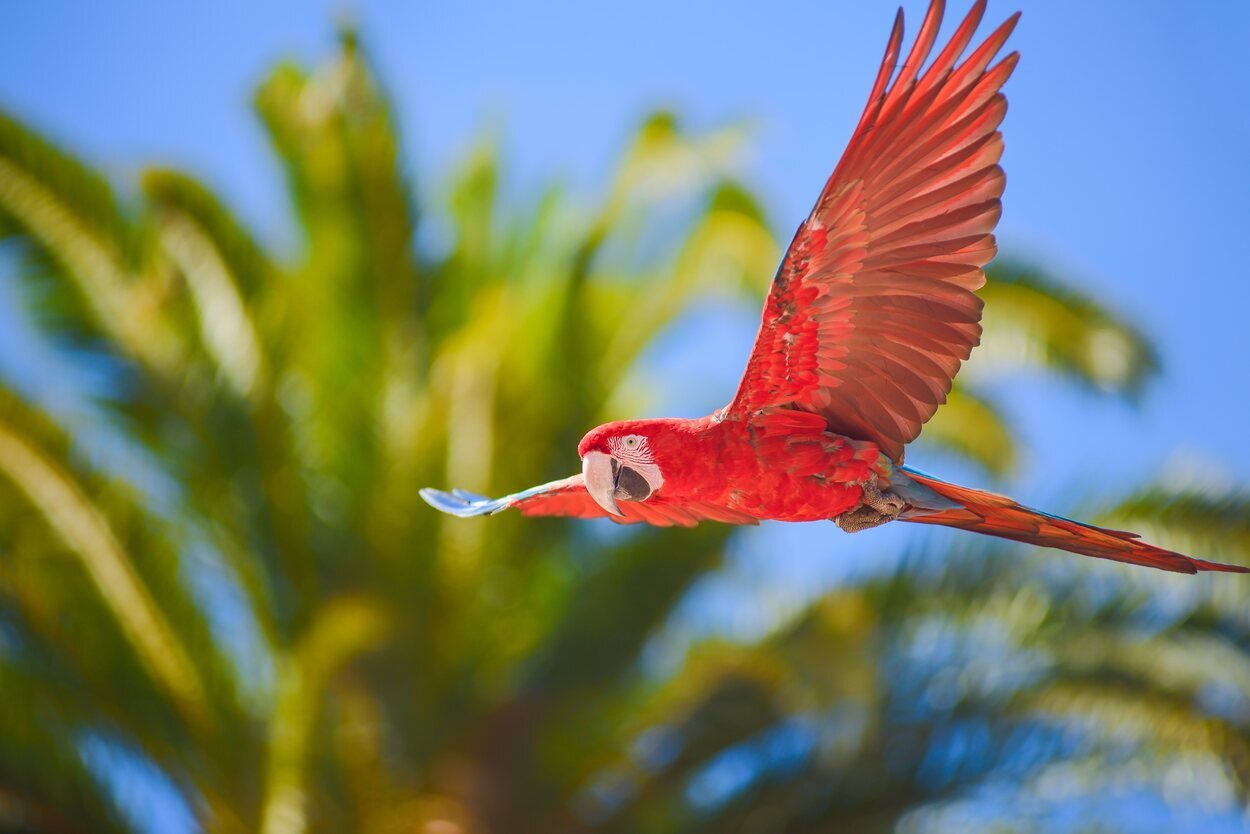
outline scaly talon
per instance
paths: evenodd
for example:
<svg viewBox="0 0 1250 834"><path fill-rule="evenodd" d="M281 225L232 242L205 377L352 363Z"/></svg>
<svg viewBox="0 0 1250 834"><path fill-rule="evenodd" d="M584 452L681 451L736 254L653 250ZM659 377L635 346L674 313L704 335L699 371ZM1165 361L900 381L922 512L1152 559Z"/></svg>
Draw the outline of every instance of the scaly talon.
<svg viewBox="0 0 1250 834"><path fill-rule="evenodd" d="M861 503L858 507L835 518L835 523L845 532L852 533L876 527L894 520L907 508L907 503L893 493L884 493L879 489L874 481L867 481L861 485L863 493Z"/></svg>

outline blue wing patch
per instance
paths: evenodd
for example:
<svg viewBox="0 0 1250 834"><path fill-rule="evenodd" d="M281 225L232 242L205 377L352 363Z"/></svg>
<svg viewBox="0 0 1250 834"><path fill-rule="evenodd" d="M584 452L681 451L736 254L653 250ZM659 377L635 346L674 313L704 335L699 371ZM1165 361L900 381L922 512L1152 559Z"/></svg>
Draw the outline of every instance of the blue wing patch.
<svg viewBox="0 0 1250 834"><path fill-rule="evenodd" d="M459 517L471 517L498 513L525 499L551 491L557 485L564 483L559 481L541 485L513 494L494 499L459 489L454 489L450 492L425 487L419 491L420 496L431 506L440 511Z"/></svg>
<svg viewBox="0 0 1250 834"><path fill-rule="evenodd" d="M460 490L449 492L428 488L424 488L419 491L420 496L431 506L440 511L459 517L469 517L496 513L506 509L509 504L509 498L493 499Z"/></svg>

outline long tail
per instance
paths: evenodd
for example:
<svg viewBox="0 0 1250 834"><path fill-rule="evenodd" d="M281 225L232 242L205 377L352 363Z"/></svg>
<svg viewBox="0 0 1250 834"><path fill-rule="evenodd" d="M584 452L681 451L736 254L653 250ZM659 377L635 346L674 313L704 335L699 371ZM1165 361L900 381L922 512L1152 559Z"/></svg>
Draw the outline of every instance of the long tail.
<svg viewBox="0 0 1250 834"><path fill-rule="evenodd" d="M899 520L947 526L1016 541L1060 549L1089 556L1147 566L1168 571L1193 574L1201 571L1250 572L1250 568L1207 561L1187 556L1142 542L1134 533L1098 527L1025 507L1004 496L951 484L903 465L901 469L913 483L894 490L920 508L929 507L933 511L914 514L905 513ZM925 494L928 490L940 497L941 501L927 501ZM917 491L914 485L925 488Z"/></svg>

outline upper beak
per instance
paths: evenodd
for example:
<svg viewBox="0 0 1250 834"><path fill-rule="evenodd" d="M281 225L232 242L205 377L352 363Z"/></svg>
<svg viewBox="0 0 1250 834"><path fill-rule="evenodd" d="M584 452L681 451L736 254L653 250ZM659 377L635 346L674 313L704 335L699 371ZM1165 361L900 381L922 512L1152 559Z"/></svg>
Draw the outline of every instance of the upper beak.
<svg viewBox="0 0 1250 834"><path fill-rule="evenodd" d="M588 492L598 505L613 515L622 516L613 494L616 486L616 468L612 457L602 452L590 451L583 458L583 477Z"/></svg>

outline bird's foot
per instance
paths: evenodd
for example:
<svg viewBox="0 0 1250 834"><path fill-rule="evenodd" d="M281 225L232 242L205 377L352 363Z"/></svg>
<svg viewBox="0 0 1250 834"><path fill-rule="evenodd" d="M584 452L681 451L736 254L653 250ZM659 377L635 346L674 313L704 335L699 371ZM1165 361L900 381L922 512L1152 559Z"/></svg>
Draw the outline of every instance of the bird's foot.
<svg viewBox="0 0 1250 834"><path fill-rule="evenodd" d="M863 495L861 504L855 509L834 518L835 523L845 532L852 533L880 526L897 518L907 507L906 501L891 493L883 493L874 482L869 481L862 484Z"/></svg>

